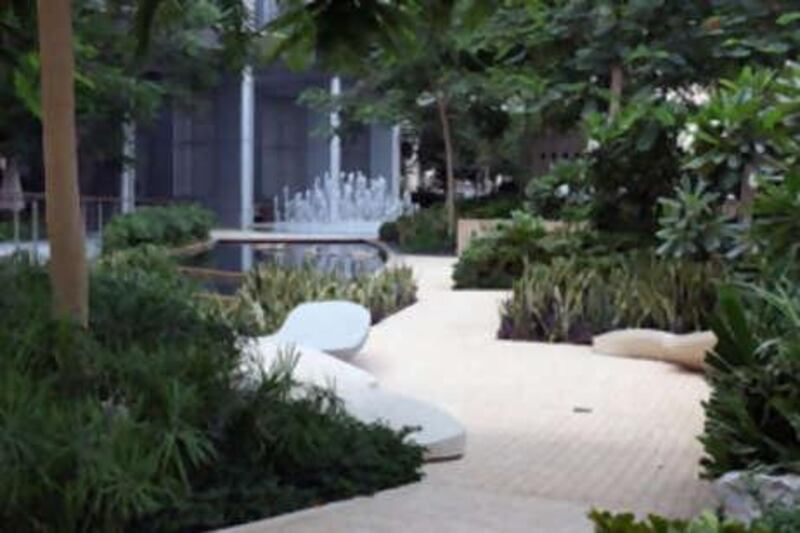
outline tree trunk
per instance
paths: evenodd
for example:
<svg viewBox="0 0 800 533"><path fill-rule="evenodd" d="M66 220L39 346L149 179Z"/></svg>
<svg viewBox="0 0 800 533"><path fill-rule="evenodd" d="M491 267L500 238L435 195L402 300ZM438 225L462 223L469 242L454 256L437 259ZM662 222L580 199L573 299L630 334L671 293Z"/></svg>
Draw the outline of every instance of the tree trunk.
<svg viewBox="0 0 800 533"><path fill-rule="evenodd" d="M74 94L74 59L70 0L38 0L38 28L41 68L43 140L45 172L46 216L51 251L50 266L54 310L57 316L69 318L84 326L88 324L88 274L78 184Z"/></svg>
<svg viewBox="0 0 800 533"><path fill-rule="evenodd" d="M437 105L445 148L446 182L446 205L447 227L448 235L452 237L455 233L456 217L455 194L455 182L453 164L453 151L449 120L447 116L447 99L441 94L437 94Z"/></svg>
<svg viewBox="0 0 800 533"><path fill-rule="evenodd" d="M620 110L624 80L624 73L622 65L618 64L614 64L611 69L611 80L610 84L611 98L609 108L609 119L613 118Z"/></svg>

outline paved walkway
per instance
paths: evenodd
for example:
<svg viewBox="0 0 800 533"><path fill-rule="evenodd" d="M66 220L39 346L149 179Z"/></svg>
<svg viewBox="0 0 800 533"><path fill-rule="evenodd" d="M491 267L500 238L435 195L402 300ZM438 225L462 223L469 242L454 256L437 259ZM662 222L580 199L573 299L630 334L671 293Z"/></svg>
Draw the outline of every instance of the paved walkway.
<svg viewBox="0 0 800 533"><path fill-rule="evenodd" d="M462 460L426 465L424 481L370 497L351 500L243 526L241 532L471 532L590 531L585 512L592 507L687 516L712 505L707 485L698 480L698 460L702 451L695 438L702 428L701 400L708 394L703 378L663 363L598 356L583 347L502 341L495 340L501 291L451 291L449 278L452 262L449 258L413 257L405 259L415 269L420 285L420 302L375 327L364 352L355 362L377 376L384 388L403 392L447 409L467 427L467 454Z"/></svg>

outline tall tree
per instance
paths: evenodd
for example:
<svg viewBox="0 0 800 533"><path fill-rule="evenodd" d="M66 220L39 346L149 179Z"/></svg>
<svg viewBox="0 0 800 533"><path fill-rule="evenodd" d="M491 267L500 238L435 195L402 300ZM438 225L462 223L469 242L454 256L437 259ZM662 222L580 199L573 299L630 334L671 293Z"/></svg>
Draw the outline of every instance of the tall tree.
<svg viewBox="0 0 800 533"><path fill-rule="evenodd" d="M46 182L46 212L51 252L50 263L55 313L70 318L84 326L88 325L88 273L83 222L81 216L78 183L77 149L75 133L74 70L71 6L70 0L38 0L38 22L41 64L43 140Z"/></svg>

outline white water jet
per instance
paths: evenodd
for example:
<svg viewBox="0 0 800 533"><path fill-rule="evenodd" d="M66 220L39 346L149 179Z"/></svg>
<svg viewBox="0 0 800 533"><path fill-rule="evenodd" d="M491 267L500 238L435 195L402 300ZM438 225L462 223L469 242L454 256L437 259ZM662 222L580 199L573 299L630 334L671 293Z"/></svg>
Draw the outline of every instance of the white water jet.
<svg viewBox="0 0 800 533"><path fill-rule="evenodd" d="M362 172L341 173L336 177L326 173L322 179L316 177L311 188L304 191L291 194L288 187L284 187L282 202L280 197L274 198L275 230L298 233L341 233L377 236L378 229L382 223L394 220L404 214L413 210L413 205L407 192L402 199L394 195L385 178L381 176L370 180Z"/></svg>

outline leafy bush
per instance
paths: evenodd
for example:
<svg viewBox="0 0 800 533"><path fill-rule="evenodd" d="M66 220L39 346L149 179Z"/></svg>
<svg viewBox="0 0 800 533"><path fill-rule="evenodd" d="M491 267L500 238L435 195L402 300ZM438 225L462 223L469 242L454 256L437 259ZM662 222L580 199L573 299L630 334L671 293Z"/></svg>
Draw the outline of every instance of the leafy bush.
<svg viewBox="0 0 800 533"><path fill-rule="evenodd" d="M679 259L687 258L706 260L715 255L720 255L730 250L736 237L735 227L720 210L720 194L709 190L708 185L703 181L690 182L684 179L676 189L673 197L658 199L662 211L659 220L659 230L656 234L661 243L658 249L658 254Z"/></svg>
<svg viewBox="0 0 800 533"><path fill-rule="evenodd" d="M454 237L448 235L446 214L442 206L434 206L411 214L402 216L395 221L383 225L380 229L380 237L383 241L395 245L402 251L408 253L427 253L432 254L449 253L453 251L455 247Z"/></svg>
<svg viewBox="0 0 800 533"><path fill-rule="evenodd" d="M109 221L103 231L103 252L112 252L145 244L152 244L173 247L207 239L215 222L214 216L210 211L195 205L171 205L173 206L143 207L132 213L118 216Z"/></svg>
<svg viewBox="0 0 800 533"><path fill-rule="evenodd" d="M480 288L499 289L510 288L515 280L521 276L526 264L549 263L554 257L569 257L574 255L591 256L620 252L643 246L644 242L638 234L628 234L598 233L569 227L547 232L541 220L522 212L516 212L510 224L501 224L493 233L471 241L469 247L463 251L454 268L453 277L456 288Z"/></svg>
<svg viewBox="0 0 800 533"><path fill-rule="evenodd" d="M534 213L546 219L572 221L582 221L587 219L590 213L591 205L591 191L586 181L587 163L586 159L560 160L553 166L548 173L531 179L526 189L529 209Z"/></svg>
<svg viewBox="0 0 800 533"><path fill-rule="evenodd" d="M239 316L239 323L248 324L247 329L254 334L272 333L278 329L292 309L303 302L333 299L349 300L363 305L369 309L374 323L416 302L416 286L411 268L405 266L389 267L371 275L365 275L349 280L337 274L321 272L309 264L299 268L288 268L269 263L260 265L248 274L236 297L237 303L232 313Z"/></svg>
<svg viewBox="0 0 800 533"><path fill-rule="evenodd" d="M459 202L457 209L458 213L461 218L485 219L503 219L510 218L513 212L519 210L522 206L522 202L519 196L515 193L501 193L495 195L466 199Z"/></svg>
<svg viewBox="0 0 800 533"><path fill-rule="evenodd" d="M780 73L769 70L755 70L746 66L735 80L721 80L717 89L712 92L709 101L689 117L684 144L687 151L683 164L684 168L709 183L714 190L738 195L741 183L754 175L780 173L795 165L799 151L798 138L800 131L797 119L800 108L800 87L796 80L800 78L800 69L792 65Z"/></svg>
<svg viewBox="0 0 800 533"><path fill-rule="evenodd" d="M0 523L9 530L73 530L168 531L209 529L417 480L422 451L403 442L404 435L376 425L364 425L347 415L331 392L301 388L291 380L288 365L258 379L243 375L238 336L218 315L216 309L196 299L191 286L173 271L146 271L132 264L104 264L92 275L92 322L88 331L50 319L48 276L43 270L18 261L0 261L0 353Z"/></svg>
<svg viewBox="0 0 800 533"><path fill-rule="evenodd" d="M763 253L767 260L782 263L796 269L800 256L800 168L779 180L764 183L755 198L753 208L752 234L754 240L758 245L759 253Z"/></svg>
<svg viewBox="0 0 800 533"><path fill-rule="evenodd" d="M715 303L714 283L722 276L722 268L712 263L690 263L660 260L649 254L636 253L632 254L582 258L578 257L554 259L550 264L529 265L519 280L514 283L512 295L503 305L499 338L564 342L589 343L594 335L621 328L648 327L677 332L686 332L704 328Z"/></svg>
<svg viewBox="0 0 800 533"><path fill-rule="evenodd" d="M455 249L454 236L448 236L446 214L442 205L438 204L403 216L394 221L383 224L379 230L380 238L385 242L396 245L402 252L435 254L450 253ZM493 196L476 198L460 201L456 210L460 218L492 219L502 219L509 218L512 212L521 207L521 200L514 194L501 194Z"/></svg>
<svg viewBox="0 0 800 533"><path fill-rule="evenodd" d="M592 220L595 227L601 230L613 230L651 232L656 228L657 202L660 197L668 196L680 178L681 154L676 142L686 110L680 104L653 97L636 97L609 121L607 115L596 113L588 116L584 125L590 146L586 154L586 181L592 192Z"/></svg>
<svg viewBox="0 0 800 533"><path fill-rule="evenodd" d="M551 241L544 241L547 233L541 221L523 212L515 212L510 224L502 225L491 234L471 241L470 245L461 255L455 266L453 276L456 288L507 288L522 272L526 261L549 261L550 250L546 248Z"/></svg>
<svg viewBox="0 0 800 533"><path fill-rule="evenodd" d="M748 526L743 524L722 519L710 512L705 512L693 520L674 520L655 515L649 515L645 520L639 520L631 513L624 513L614 514L607 511L592 510L588 516L594 524L596 533L793 533L800 530L800 509L792 509L776 507L770 510L761 517Z"/></svg>
<svg viewBox="0 0 800 533"><path fill-rule="evenodd" d="M706 415L705 431L701 439L707 453L702 462L707 477L716 477L728 471L759 468L779 472L800 473L800 344L800 293L796 284L785 282L770 290L750 286L743 288L725 287L721 292L719 310L711 324L719 340L714 354L710 359L709 380L712 390L709 400L704 404Z"/></svg>

